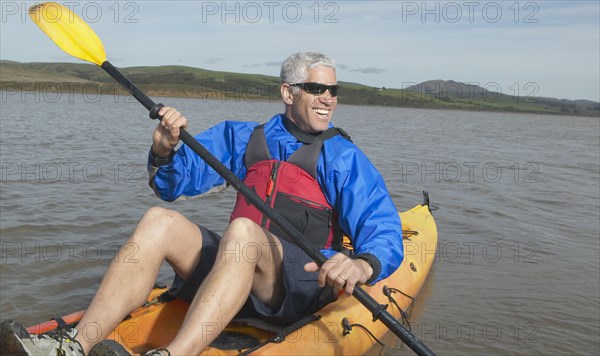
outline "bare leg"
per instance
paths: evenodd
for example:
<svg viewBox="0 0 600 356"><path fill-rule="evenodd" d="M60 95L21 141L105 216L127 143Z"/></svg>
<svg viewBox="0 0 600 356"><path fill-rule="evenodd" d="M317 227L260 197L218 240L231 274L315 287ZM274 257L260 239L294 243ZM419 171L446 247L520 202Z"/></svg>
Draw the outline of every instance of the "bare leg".
<svg viewBox="0 0 600 356"><path fill-rule="evenodd" d="M282 247L280 243L251 220L240 218L233 221L225 232L221 242L214 267L199 289L190 307L179 333L167 348L173 355L197 355L215 339L238 312L251 292L262 301L272 306L280 305L284 296L284 290L281 275Z"/></svg>
<svg viewBox="0 0 600 356"><path fill-rule="evenodd" d="M150 292L157 277L161 265L164 260L168 261L179 275L185 278L190 274L197 262L200 254L202 238L198 227L182 215L174 211L161 208L151 208L146 213L131 236L111 264L91 304L77 327L78 331L77 340L81 343L86 355L93 345L105 339L121 320L134 309L141 306Z"/></svg>

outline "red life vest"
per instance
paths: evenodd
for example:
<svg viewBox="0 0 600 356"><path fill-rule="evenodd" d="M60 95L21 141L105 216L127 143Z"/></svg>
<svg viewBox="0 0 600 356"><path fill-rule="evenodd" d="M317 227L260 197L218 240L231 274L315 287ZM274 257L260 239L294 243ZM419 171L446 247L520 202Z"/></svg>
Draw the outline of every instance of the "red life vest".
<svg viewBox="0 0 600 356"><path fill-rule="evenodd" d="M324 140L341 134L345 137L349 138L343 130L336 128L331 128L316 136L310 136L312 143L303 145L289 157L288 161L280 161L271 158L265 138L263 125L258 125L253 132L246 149L245 160L247 171L244 182L252 189L270 206L280 214L309 241L322 249L332 248L341 251L343 234L338 223L337 214L327 201L321 188L316 179L316 165ZM247 217L280 238L288 240L283 232L238 192L235 206L229 221L239 217ZM301 133L307 136L290 121L285 123L288 128L293 124L295 129L289 130L293 134Z"/></svg>

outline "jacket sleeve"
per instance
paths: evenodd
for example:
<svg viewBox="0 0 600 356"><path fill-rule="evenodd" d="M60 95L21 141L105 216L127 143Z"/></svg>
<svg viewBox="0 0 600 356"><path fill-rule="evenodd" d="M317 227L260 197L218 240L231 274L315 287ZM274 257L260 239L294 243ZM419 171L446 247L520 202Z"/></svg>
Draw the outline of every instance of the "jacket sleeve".
<svg viewBox="0 0 600 356"><path fill-rule="evenodd" d="M373 276L367 283L372 284L391 275L400 265L404 257L401 222L396 208L389 194L381 175L367 157L352 143L347 144L351 146L335 156L339 158L333 162L323 163L325 168L323 178L327 197L334 207L338 211L340 227L351 238L354 249L354 256L368 261L373 267ZM331 257L335 251L328 251L326 257Z"/></svg>
<svg viewBox="0 0 600 356"><path fill-rule="evenodd" d="M160 199L167 201L173 201L180 197L191 197L200 195L217 189L226 187L226 183L222 177L208 165L186 145L182 145L175 153L170 163L157 167L153 165L150 152L148 162L148 169L150 177L149 184ZM243 162L243 155L252 130L257 123L225 121L196 136L197 140L209 150L214 156L239 177L245 175L245 166Z"/></svg>

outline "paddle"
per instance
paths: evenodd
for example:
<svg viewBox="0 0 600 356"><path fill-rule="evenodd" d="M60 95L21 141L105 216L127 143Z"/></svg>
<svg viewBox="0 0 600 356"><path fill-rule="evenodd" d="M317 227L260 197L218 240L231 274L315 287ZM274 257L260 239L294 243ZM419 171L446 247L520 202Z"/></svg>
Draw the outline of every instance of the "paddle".
<svg viewBox="0 0 600 356"><path fill-rule="evenodd" d="M160 119L158 112L163 105L155 103L107 60L103 44L95 33L86 23L64 6L51 2L31 6L29 14L32 19L57 45L67 53L82 60L98 65L123 86L145 107L149 110L151 119ZM302 234L297 230L247 186L232 172L226 167L192 136L186 130L180 129L180 139L205 161L210 166L273 222L296 244L301 248L320 266L326 261L326 257L314 246L306 241ZM380 320L416 353L420 355L433 355L431 351L386 310L386 306L378 303L362 288L355 286L353 296L371 312L374 320Z"/></svg>

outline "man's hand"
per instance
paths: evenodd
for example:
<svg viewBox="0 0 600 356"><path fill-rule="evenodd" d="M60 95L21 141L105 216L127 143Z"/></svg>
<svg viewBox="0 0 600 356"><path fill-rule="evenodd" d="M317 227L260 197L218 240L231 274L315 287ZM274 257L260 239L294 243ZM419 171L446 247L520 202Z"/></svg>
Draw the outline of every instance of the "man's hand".
<svg viewBox="0 0 600 356"><path fill-rule="evenodd" d="M341 253L337 253L329 259L319 268L315 262L308 263L304 266L304 270L308 272L313 272L320 271L318 278L318 286L323 288L326 284L333 287L336 295L342 290L349 295L353 294L354 287L358 284L364 284L371 277L373 270L369 263L361 259L353 259Z"/></svg>
<svg viewBox="0 0 600 356"><path fill-rule="evenodd" d="M168 156L170 152L174 149L179 141L180 129L188 127L188 121L183 115L174 108L168 107L162 107L159 112L162 117L162 119L157 126L153 134L153 144L152 149L155 155L162 157Z"/></svg>

